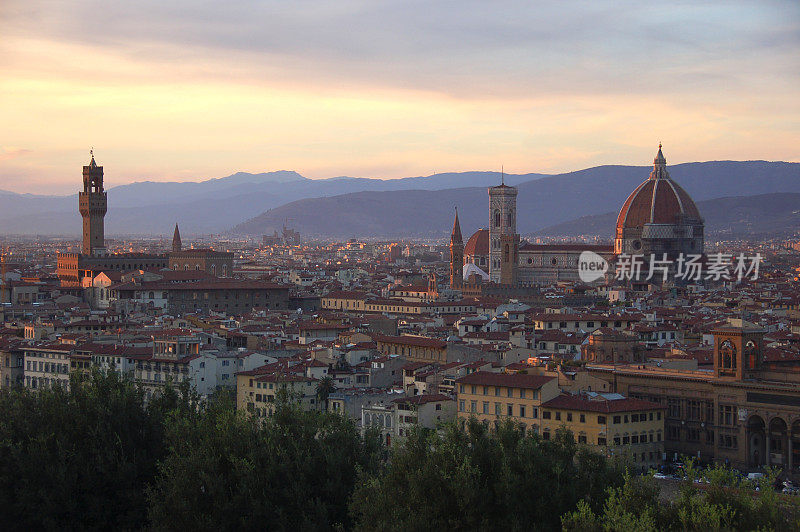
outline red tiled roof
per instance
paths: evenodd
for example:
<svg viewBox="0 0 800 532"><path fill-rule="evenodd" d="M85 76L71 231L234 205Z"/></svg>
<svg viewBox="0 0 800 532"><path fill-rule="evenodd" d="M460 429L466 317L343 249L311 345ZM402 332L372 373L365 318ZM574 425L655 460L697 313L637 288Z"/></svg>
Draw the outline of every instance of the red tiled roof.
<svg viewBox="0 0 800 532"><path fill-rule="evenodd" d="M482 228L475 232L469 239L464 249L464 256L489 256L489 231Z"/></svg>
<svg viewBox="0 0 800 532"><path fill-rule="evenodd" d="M443 349L447 347L447 342L432 338L409 336L387 336L379 335L375 337L375 341L380 343L401 344L417 347L429 347L439 349Z"/></svg>
<svg viewBox="0 0 800 532"><path fill-rule="evenodd" d="M587 396L581 396L566 394L562 394L542 404L542 408L556 408L568 410L585 411L607 413L663 409L667 408L657 403L644 400L629 398L610 400L601 398L591 399Z"/></svg>
<svg viewBox="0 0 800 532"><path fill-rule="evenodd" d="M500 386L516 388L536 389L540 388L548 382L557 378L552 377L514 373L515 374L496 373L480 371L468 375L455 380L459 384L470 384L494 386Z"/></svg>
<svg viewBox="0 0 800 532"><path fill-rule="evenodd" d="M405 403L417 405L425 404L433 402L451 401L454 400L450 397L442 394L428 394L426 395L420 395L395 399L391 402L396 403Z"/></svg>

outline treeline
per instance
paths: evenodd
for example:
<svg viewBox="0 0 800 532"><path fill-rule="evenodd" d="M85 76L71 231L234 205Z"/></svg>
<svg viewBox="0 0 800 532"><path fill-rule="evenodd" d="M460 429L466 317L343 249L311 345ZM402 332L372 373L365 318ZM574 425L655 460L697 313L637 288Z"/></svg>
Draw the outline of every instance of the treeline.
<svg viewBox="0 0 800 532"><path fill-rule="evenodd" d="M537 530L776 529L793 529L795 514L773 494L755 499L731 484L701 492L687 485L676 503L662 504L652 479L625 476L624 466L577 446L567 431L546 442L507 422L491 432L478 422L448 425L440 431L417 431L389 453L376 433L361 434L350 420L331 413L301 411L289 401L280 401L273 416L257 422L235 412L233 398L226 393L201 403L186 389L170 389L148 404L134 384L115 375L95 375L74 378L70 391L13 389L0 392L0 500L3 529L232 530Z"/></svg>

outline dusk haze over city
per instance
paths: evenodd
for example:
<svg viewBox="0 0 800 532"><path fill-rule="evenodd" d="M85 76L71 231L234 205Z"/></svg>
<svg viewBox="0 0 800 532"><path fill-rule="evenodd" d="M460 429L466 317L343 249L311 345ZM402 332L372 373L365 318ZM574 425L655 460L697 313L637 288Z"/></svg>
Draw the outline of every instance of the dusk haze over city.
<svg viewBox="0 0 800 532"><path fill-rule="evenodd" d="M3 530L558 530L571 531L798 530L800 524L800 4L795 1L630 2L626 1L220 1L4 0L0 3L0 378L0 500Z"/></svg>

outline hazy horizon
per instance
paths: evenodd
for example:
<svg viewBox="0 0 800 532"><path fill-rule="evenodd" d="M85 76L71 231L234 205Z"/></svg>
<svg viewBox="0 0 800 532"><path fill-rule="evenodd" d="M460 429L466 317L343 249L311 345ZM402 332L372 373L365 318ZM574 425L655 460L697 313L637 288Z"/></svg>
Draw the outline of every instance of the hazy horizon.
<svg viewBox="0 0 800 532"><path fill-rule="evenodd" d="M71 193L92 146L111 186L145 180L172 181L199 180L243 170L292 169L311 179L342 175L391 178L480 169L556 173L606 164L647 165L661 140L671 163L716 160L800 160L800 4L794 2L653 4L606 2L364 2L259 2L236 0L226 3L79 0L67 3L50 0L6 0L0 4L1 125L6 134L0 141L0 189L49 194Z"/></svg>

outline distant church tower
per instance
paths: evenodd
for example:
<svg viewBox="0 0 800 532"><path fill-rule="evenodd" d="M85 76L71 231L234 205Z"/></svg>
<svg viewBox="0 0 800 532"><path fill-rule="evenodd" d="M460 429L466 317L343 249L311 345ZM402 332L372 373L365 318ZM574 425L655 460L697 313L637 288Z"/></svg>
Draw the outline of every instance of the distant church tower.
<svg viewBox="0 0 800 532"><path fill-rule="evenodd" d="M79 211L83 219L83 236L82 253L87 256L96 255L104 255L106 251L104 241L104 217L107 211L107 195L103 187L103 166L97 166L92 151L89 166L83 166L83 191L79 193Z"/></svg>
<svg viewBox="0 0 800 532"><path fill-rule="evenodd" d="M182 242L181 237L179 231L178 225L176 222L172 243L172 252L178 252L182 251Z"/></svg>
<svg viewBox="0 0 800 532"><path fill-rule="evenodd" d="M450 245L450 289L460 289L463 283L464 247L457 209L456 208L454 224L451 236Z"/></svg>
<svg viewBox="0 0 800 532"><path fill-rule="evenodd" d="M516 282L516 270L519 242L519 236L516 230L516 208L517 188L505 185L503 180L501 185L489 188L489 214L490 218L489 239L490 250L489 255L489 271L490 281L496 283L511 284ZM506 271L503 272L504 262Z"/></svg>

